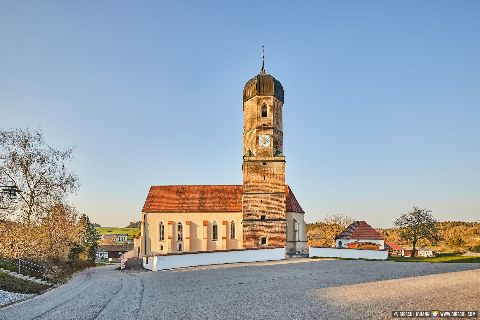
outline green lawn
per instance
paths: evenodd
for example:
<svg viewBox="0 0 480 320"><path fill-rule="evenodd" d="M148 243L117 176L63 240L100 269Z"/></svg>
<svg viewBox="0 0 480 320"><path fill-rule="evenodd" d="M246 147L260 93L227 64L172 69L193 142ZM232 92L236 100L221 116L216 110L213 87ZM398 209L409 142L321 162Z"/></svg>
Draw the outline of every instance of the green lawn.
<svg viewBox="0 0 480 320"><path fill-rule="evenodd" d="M403 262L418 262L441 263L480 263L480 257L468 256L464 256L453 253L445 253L439 255L435 257L428 258L424 257L417 257L413 258L409 257L391 256L389 258L390 261Z"/></svg>
<svg viewBox="0 0 480 320"><path fill-rule="evenodd" d="M0 268L1 268L12 271L18 271L18 269L15 265L11 263L7 263L3 261L0 261Z"/></svg>
<svg viewBox="0 0 480 320"><path fill-rule="evenodd" d="M140 229L136 228L129 228L109 227L96 227L96 230L101 234L127 234L130 239L140 233Z"/></svg>

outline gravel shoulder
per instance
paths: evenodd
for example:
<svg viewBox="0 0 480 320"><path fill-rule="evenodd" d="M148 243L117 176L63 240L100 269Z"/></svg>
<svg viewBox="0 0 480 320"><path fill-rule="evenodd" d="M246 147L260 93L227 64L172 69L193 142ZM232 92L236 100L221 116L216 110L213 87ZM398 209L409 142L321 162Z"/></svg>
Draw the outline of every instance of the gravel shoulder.
<svg viewBox="0 0 480 320"><path fill-rule="evenodd" d="M2 290L0 290L0 307L11 304L15 302L16 302L28 299L36 295L34 294L26 294L10 292Z"/></svg>

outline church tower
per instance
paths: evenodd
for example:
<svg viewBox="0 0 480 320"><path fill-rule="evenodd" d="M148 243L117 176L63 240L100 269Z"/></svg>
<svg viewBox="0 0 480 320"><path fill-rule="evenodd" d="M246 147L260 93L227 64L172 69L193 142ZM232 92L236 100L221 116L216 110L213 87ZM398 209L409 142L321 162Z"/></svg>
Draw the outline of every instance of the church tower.
<svg viewBox="0 0 480 320"><path fill-rule="evenodd" d="M283 154L283 143L282 112L284 100L284 91L280 82L270 75L266 73L263 62L260 73L248 81L244 87L243 96L244 127L243 134L243 195L242 199L243 219L243 244L244 248L286 246L286 198L285 175L285 158Z"/></svg>

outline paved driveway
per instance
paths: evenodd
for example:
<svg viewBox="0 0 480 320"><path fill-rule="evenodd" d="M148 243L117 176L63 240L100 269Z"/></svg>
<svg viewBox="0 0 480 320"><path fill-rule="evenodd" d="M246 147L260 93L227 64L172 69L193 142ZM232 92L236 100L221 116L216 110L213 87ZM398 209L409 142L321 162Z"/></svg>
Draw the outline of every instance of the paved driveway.
<svg viewBox="0 0 480 320"><path fill-rule="evenodd" d="M480 310L480 264L446 264L404 263L380 261L324 260L305 260L286 263L270 263L218 266L158 272L121 272L109 267L99 267L82 272L67 284L24 302L0 309L0 319L248 319L390 319L392 310L399 309L461 309Z"/></svg>

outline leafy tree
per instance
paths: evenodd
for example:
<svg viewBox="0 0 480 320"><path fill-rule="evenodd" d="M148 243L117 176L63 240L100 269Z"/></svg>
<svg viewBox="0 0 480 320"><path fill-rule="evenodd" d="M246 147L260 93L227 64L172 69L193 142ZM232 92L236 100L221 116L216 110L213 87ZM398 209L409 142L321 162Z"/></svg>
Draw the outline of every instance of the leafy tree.
<svg viewBox="0 0 480 320"><path fill-rule="evenodd" d="M460 234L454 233L447 241L447 245L454 248L463 248L466 244L466 242Z"/></svg>
<svg viewBox="0 0 480 320"><path fill-rule="evenodd" d="M68 261L70 265L75 265L79 259L79 257L84 248L79 244L74 244L70 249L69 253L68 254Z"/></svg>
<svg viewBox="0 0 480 320"><path fill-rule="evenodd" d="M396 226L401 228L401 238L412 243L412 251L414 255L417 243L420 239L433 239L437 238L438 234L437 225L436 227L437 222L431 213L431 210L424 209L414 206L412 210L402 215L393 222Z"/></svg>
<svg viewBox="0 0 480 320"><path fill-rule="evenodd" d="M39 226L34 228L40 229L45 247L37 249L42 252L48 252L49 258L63 259L66 257L71 247L78 242L77 230L78 228L77 222L78 214L76 209L65 204L60 203L53 206L42 219Z"/></svg>
<svg viewBox="0 0 480 320"><path fill-rule="evenodd" d="M24 223L38 222L50 208L59 203L63 203L67 196L78 189L79 185L78 177L67 169L66 162L72 159L73 149L59 150L53 148L45 142L42 131L27 129L14 129L10 130L0 130L0 181L17 188L21 191L18 195L20 201L14 203L8 212L6 218L11 218L18 215Z"/></svg>
<svg viewBox="0 0 480 320"><path fill-rule="evenodd" d="M141 226L141 221L133 221L131 222L130 222L128 226L125 228L140 228Z"/></svg>
<svg viewBox="0 0 480 320"><path fill-rule="evenodd" d="M96 254L98 245L98 240L101 238L95 227L93 223L91 223L89 217L84 214L80 216L79 223L81 234L82 243L87 259L93 262L96 258Z"/></svg>

